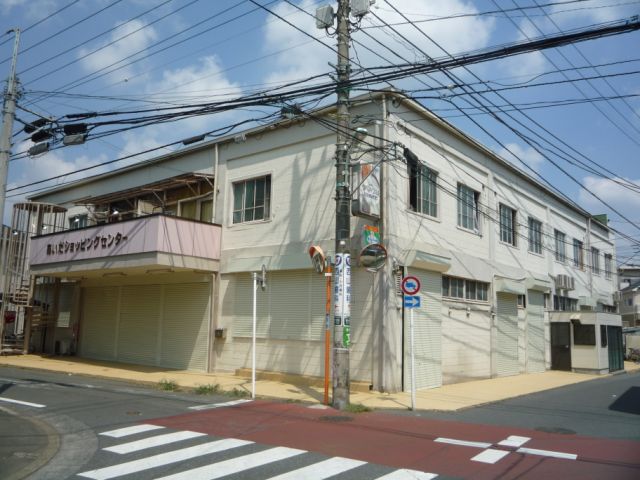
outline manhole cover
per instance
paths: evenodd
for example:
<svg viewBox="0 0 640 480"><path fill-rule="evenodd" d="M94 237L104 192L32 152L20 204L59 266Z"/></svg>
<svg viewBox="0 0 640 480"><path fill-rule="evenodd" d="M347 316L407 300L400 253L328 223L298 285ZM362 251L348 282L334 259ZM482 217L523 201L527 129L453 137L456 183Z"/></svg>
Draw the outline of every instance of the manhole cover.
<svg viewBox="0 0 640 480"><path fill-rule="evenodd" d="M550 433L572 435L576 434L576 432L572 430L559 427L538 427L535 430L548 433Z"/></svg>
<svg viewBox="0 0 640 480"><path fill-rule="evenodd" d="M347 422L353 420L353 417L347 416L321 416L323 417L319 417L320 421L331 422Z"/></svg>

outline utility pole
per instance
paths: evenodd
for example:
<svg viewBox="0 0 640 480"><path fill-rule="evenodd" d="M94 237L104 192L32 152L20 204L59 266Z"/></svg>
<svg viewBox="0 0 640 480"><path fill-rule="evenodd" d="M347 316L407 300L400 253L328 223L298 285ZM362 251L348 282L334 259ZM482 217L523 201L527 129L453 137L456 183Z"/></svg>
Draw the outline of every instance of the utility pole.
<svg viewBox="0 0 640 480"><path fill-rule="evenodd" d="M16 107L17 93L16 67L20 34L19 28L14 28L6 33L13 31L15 35L13 54L7 88L4 97L2 115L2 130L0 136L0 272L2 275L0 278L0 288L4 288L5 283L4 278L8 270L8 266L5 260L8 238L4 239L4 217L6 190L8 171L8 167L11 151L11 139ZM4 337L4 318L0 318L0 350ZM2 292L3 296L3 304L6 300L7 292ZM0 313L4 312L6 308L0 308Z"/></svg>
<svg viewBox="0 0 640 480"><path fill-rule="evenodd" d="M351 214L350 201L350 159L349 150L350 146L348 130L350 121L349 102L350 63L349 58L350 27L349 22L350 7L348 0L338 0L337 21L338 60L337 67L337 130L336 153L336 216L335 261L334 316L333 387L333 407L342 410L346 409L349 403L350 384L349 377L350 311L351 302L350 219Z"/></svg>
<svg viewBox="0 0 640 480"><path fill-rule="evenodd" d="M2 115L3 117L2 130L0 138L0 223L4 226L4 212L8 171L8 165L11 152L11 139L16 107L17 91L16 66L17 60L20 31L17 27L7 32L13 31L15 34L14 46L10 73L6 92L4 98ZM4 253L0 258L4 259Z"/></svg>

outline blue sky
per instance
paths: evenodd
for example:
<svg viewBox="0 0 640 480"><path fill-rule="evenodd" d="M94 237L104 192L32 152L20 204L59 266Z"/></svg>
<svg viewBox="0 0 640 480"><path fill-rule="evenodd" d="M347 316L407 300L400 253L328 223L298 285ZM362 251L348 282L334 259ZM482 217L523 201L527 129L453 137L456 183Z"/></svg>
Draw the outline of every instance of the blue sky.
<svg viewBox="0 0 640 480"><path fill-rule="evenodd" d="M312 14L318 6L337 2L302 0L256 0L320 40L316 42L251 2L236 0L0 0L2 31L15 27L23 29L17 68L22 90L18 118L31 121L35 114L54 118L87 111L125 110L237 97L251 91L331 71L328 62L335 63L335 53L319 42L334 46L336 41L315 28ZM572 104L522 110L556 137L552 142L585 162L590 160L610 170L604 177L574 166L570 157L549 156L567 172L563 172L492 117L467 111L494 139L451 106L469 107L463 96L423 100L424 104L507 159L512 151L553 185L592 213L608 213L612 226L640 240L640 231L587 192L592 192L633 222L640 221L640 195L620 183L640 185L640 79L634 72L640 71L640 31L571 46L475 65L470 70L490 87L530 86L501 91L506 99L521 108L560 101ZM453 55L526 39L631 17L640 13L640 1L620 0L507 0L485 1L443 0L378 0L353 37L352 57L354 62L367 67L425 60L425 54L439 59L445 54L429 41L424 32ZM18 158L10 163L9 189L54 176L69 174L50 184L78 179L72 171L175 141L265 113L268 109L221 114L139 129L56 150L34 158ZM398 81L395 86L409 91L435 85L438 80L448 85L452 80L434 76ZM10 34L0 38L0 78L7 78L13 40ZM17 155L32 146L16 122L13 151ZM560 68L570 79L618 74L585 82L559 83L535 87L531 84L564 81ZM637 248L619 242L618 261L628 261ZM20 199L40 185L10 191L7 206ZM468 71L455 72L463 81L476 82ZM493 93L484 97L499 105L505 102ZM582 102L588 98L625 97L595 102ZM530 127L530 121L514 111L513 116ZM504 117L508 124L523 130L514 120ZM413 22L411 26L393 7ZM597 71L591 68L572 69L600 65ZM106 166L89 173L105 171Z"/></svg>

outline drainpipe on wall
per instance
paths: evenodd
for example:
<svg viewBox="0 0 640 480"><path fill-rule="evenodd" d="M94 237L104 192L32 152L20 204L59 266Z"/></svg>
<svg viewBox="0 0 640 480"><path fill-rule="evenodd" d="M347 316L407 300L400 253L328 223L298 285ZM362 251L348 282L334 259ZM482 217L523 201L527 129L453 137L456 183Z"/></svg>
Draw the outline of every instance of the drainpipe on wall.
<svg viewBox="0 0 640 480"><path fill-rule="evenodd" d="M589 293L590 297L593 297L593 263L594 261L592 257L591 248L591 218L590 215L587 219L587 252L589 256L590 261L588 267L587 266L588 271L589 287Z"/></svg>
<svg viewBox="0 0 640 480"><path fill-rule="evenodd" d="M218 188L218 173L219 155L218 142L214 146L214 183L213 188L212 211L212 220L211 218L212 223L216 223L216 211Z"/></svg>

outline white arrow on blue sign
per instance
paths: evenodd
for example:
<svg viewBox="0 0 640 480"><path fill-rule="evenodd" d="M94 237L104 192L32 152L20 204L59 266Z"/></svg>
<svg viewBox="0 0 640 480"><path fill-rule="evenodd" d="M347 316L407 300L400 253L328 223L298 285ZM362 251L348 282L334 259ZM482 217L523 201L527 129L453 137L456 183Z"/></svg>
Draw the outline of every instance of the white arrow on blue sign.
<svg viewBox="0 0 640 480"><path fill-rule="evenodd" d="M404 307L409 309L414 308L420 308L421 306L421 297L418 295L405 295L404 298Z"/></svg>

